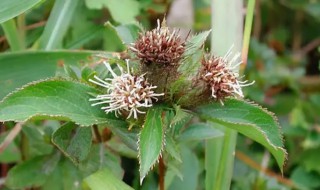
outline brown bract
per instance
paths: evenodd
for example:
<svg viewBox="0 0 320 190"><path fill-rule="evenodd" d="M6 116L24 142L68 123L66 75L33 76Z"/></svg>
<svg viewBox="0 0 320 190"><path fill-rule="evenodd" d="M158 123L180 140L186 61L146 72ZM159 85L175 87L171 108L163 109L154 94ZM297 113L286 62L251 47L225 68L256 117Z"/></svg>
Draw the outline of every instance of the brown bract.
<svg viewBox="0 0 320 190"><path fill-rule="evenodd" d="M238 74L234 72L228 67L228 63L223 58L219 57L204 57L201 62L202 66L199 75L200 80L204 81L211 90L212 94L212 97L216 99L217 100L222 100L226 97L230 96L234 96L236 94L240 95L235 91L237 91L236 87L238 82L237 80Z"/></svg>
<svg viewBox="0 0 320 190"><path fill-rule="evenodd" d="M184 53L185 47L185 42L181 40L180 36L179 36L175 30L171 32L166 26L160 26L160 23L158 19L158 27L150 31L145 32L140 34L138 40L129 47L132 52L134 52L141 62L148 65L154 63L165 66L170 65L176 65L181 58L182 54Z"/></svg>

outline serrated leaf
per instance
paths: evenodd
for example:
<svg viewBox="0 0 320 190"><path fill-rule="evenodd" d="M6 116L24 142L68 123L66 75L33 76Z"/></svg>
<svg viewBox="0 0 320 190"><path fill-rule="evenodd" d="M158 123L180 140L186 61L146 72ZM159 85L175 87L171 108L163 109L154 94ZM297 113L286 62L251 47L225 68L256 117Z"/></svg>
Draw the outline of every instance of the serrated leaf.
<svg viewBox="0 0 320 190"><path fill-rule="evenodd" d="M133 190L133 188L132 188L113 175L113 173L107 168L105 168L91 175L84 180L87 186L92 190L106 190L104 189L113 190Z"/></svg>
<svg viewBox="0 0 320 190"><path fill-rule="evenodd" d="M160 108L153 108L148 111L146 118L146 120L142 129L139 138L139 152L140 174L140 182L141 184L146 175L158 160L162 150L164 142L164 133L162 123L162 109Z"/></svg>
<svg viewBox="0 0 320 190"><path fill-rule="evenodd" d="M183 53L183 57L187 57L195 53L202 47L203 47L204 43L209 35L211 31L210 29L209 31L205 31L195 35L190 38L186 43L186 48L185 46L186 51Z"/></svg>
<svg viewBox="0 0 320 190"><path fill-rule="evenodd" d="M97 106L93 107L88 100L93 96L89 94L96 94L99 92L94 88L78 82L51 79L49 80L30 84L19 90L7 96L0 104L0 121L25 121L31 118L57 118L68 121L72 121L83 126L89 126L95 124L107 123L110 124L123 124L123 122L117 118L112 113L107 114Z"/></svg>
<svg viewBox="0 0 320 190"><path fill-rule="evenodd" d="M223 132L219 130L214 128L210 125L206 123L195 123L193 124L192 124L184 130L180 136L179 136L178 140L181 141L202 140L209 139L223 136L224 134Z"/></svg>
<svg viewBox="0 0 320 190"><path fill-rule="evenodd" d="M202 118L212 121L237 131L250 138L256 141L266 147L272 154L275 158L282 172L283 167L286 157L286 152L284 148L283 149L282 135L279 128L279 124L271 113L260 107L251 103L242 100L230 99L226 99L223 106L218 102L198 107L196 110Z"/></svg>
<svg viewBox="0 0 320 190"><path fill-rule="evenodd" d="M86 159L90 151L92 142L92 132L90 127L78 127L74 124L70 122L68 122L62 126L56 131L54 133L52 137L52 142L69 158L76 164Z"/></svg>
<svg viewBox="0 0 320 190"><path fill-rule="evenodd" d="M211 31L212 30L210 30L198 34L191 37L186 43L185 51L182 56L184 58L181 64L178 69L178 72L185 76L193 76L198 73L197 72L201 64L200 63L203 53L203 51L200 51L204 44L207 38Z"/></svg>
<svg viewBox="0 0 320 190"><path fill-rule="evenodd" d="M14 189L22 189L27 187L38 186L44 184L48 178L55 168L60 158L60 154L55 154L55 155L35 157L22 163L17 165L10 170L6 179L6 186L7 186Z"/></svg>
<svg viewBox="0 0 320 190"><path fill-rule="evenodd" d="M43 0L1 0L0 15L0 23L4 22L13 18L21 14L31 8Z"/></svg>
<svg viewBox="0 0 320 190"><path fill-rule="evenodd" d="M0 100L6 95L17 88L30 82L55 76L56 69L65 65L75 65L81 61L89 61L89 59L94 52L90 51L64 51L44 52L38 51L36 52L29 51L25 52L9 53L4 53L0 55L0 84L1 88L0 95Z"/></svg>

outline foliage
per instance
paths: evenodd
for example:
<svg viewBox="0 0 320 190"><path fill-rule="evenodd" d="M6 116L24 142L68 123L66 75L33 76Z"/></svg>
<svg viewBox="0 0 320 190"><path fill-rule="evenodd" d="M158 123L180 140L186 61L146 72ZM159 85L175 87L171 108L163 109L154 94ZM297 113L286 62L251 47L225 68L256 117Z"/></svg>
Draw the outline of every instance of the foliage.
<svg viewBox="0 0 320 190"><path fill-rule="evenodd" d="M122 70L126 70L125 59L130 58L130 64L133 74L142 74L140 64L128 47L145 31L144 27L151 29L156 25L155 18L162 18L174 2L158 3L146 0L139 1L133 0L118 1L114 0L52 0L46 1L32 0L26 1L2 0L0 10L1 36L5 37L6 41L0 41L0 120L1 124L0 151L1 173L8 176L0 176L6 183L1 185L8 189L23 189L27 188L46 189L156 189L159 183L167 189L208 189L211 182L223 178L219 173L206 175L212 159L226 159L220 143L230 143L235 132L239 132L234 170L231 189L316 189L320 187L320 169L317 162L320 143L319 122L320 105L319 82L319 51L307 43L319 37L319 3L308 1L275 1L257 0L255 19L247 63L240 72L246 72L246 78L256 83L244 90L250 101L231 97L223 100L224 105L211 99L203 99L201 87L193 88L193 81L198 75L201 59L206 54L207 38L210 33L209 15L210 4L207 0L193 1L195 14L194 29L200 32L187 38L186 48L178 67L166 70L154 70L147 75L152 83L169 83L162 86L166 93L150 108L144 109L137 119L126 117L126 113L104 112L100 106L92 106L89 100L100 94L106 94L107 90L91 82L97 76L102 79L111 78L113 74L101 63L108 61L116 75ZM157 74L167 74L165 79L156 80ZM212 180L203 176L218 176ZM9 139L15 133L17 138ZM266 172L265 167L273 168ZM228 167L222 164L220 168Z"/></svg>

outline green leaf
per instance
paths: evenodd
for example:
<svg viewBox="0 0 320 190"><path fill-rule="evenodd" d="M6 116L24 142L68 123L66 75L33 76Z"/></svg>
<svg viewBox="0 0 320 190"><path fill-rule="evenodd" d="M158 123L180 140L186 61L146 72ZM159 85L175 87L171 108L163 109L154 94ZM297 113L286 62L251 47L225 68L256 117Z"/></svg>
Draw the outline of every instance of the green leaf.
<svg viewBox="0 0 320 190"><path fill-rule="evenodd" d="M23 13L37 4L42 0L1 0L0 15L0 23L4 22L13 18Z"/></svg>
<svg viewBox="0 0 320 190"><path fill-rule="evenodd" d="M1 24L2 27L6 37L6 38L9 43L11 52L12 51L18 51L24 49L22 39L18 32L16 25L16 23L14 19L11 19Z"/></svg>
<svg viewBox="0 0 320 190"><path fill-rule="evenodd" d="M34 126L32 126L31 121L29 125L29 123L23 126L22 131L28 140L26 141L27 143L26 147L27 146L29 147L27 153L29 153L25 156L34 156L47 155L52 153L54 147L53 147L51 143L45 141L44 135L44 131L41 131L38 127Z"/></svg>
<svg viewBox="0 0 320 190"><path fill-rule="evenodd" d="M120 37L117 32L115 27L109 22L108 21L105 25L104 36L104 49L108 51L112 51L119 52L124 51L126 48L123 43Z"/></svg>
<svg viewBox="0 0 320 190"><path fill-rule="evenodd" d="M43 33L41 37L40 45L41 49L48 50L56 49L62 47L62 41L65 34L66 33L73 15L78 4L79 0L56 0L53 8L51 11L50 16L46 25Z"/></svg>
<svg viewBox="0 0 320 190"><path fill-rule="evenodd" d="M173 179L171 184L166 184L168 190L192 190L197 189L198 181L199 166L199 162L196 155L187 147L185 146L181 146L182 160L181 172L184 179L180 179L179 176L175 176L175 178Z"/></svg>
<svg viewBox="0 0 320 190"><path fill-rule="evenodd" d="M138 149L137 140L138 142L138 130L134 129L128 130L128 127L126 123L123 123L123 125L117 125L116 127L110 126L108 126L110 130L120 138L123 142L125 144L130 148L135 151L139 150Z"/></svg>
<svg viewBox="0 0 320 190"><path fill-rule="evenodd" d="M279 125L275 118L271 113L260 107L251 103L242 100L230 99L226 99L224 107L218 102L198 107L196 110L201 117L229 128L237 131L256 141L264 146L272 153L276 160L282 172L283 167L286 157L286 152L284 148L283 149L282 135L279 128Z"/></svg>
<svg viewBox="0 0 320 190"><path fill-rule="evenodd" d="M101 8L106 7L108 8L111 15L114 20L122 24L125 24L135 22L135 18L140 12L140 3L135 0L124 0L120 1L116 0L85 0L86 4L89 9L103 9Z"/></svg>
<svg viewBox="0 0 320 190"><path fill-rule="evenodd" d="M92 142L92 135L91 128L89 127L78 127L74 124L70 122L69 122L64 125L60 127L57 131L55 131L52 137L52 142L69 158L76 164L86 159L90 151L91 146Z"/></svg>
<svg viewBox="0 0 320 190"><path fill-rule="evenodd" d="M34 52L29 51L25 52L9 53L4 53L0 55L0 84L1 88L0 95L0 100L6 95L17 88L30 82L51 77L53 77L55 73L57 67L63 67L64 64L69 65L76 65L80 61L89 61L90 56L95 52L85 51L65 51L43 52Z"/></svg>
<svg viewBox="0 0 320 190"><path fill-rule="evenodd" d="M10 170L6 179L6 184L9 188L18 189L22 189L27 187L38 186L42 185L46 182L48 178L55 168L60 158L60 154L54 154L56 155L45 156L41 156L33 158L22 163L17 165Z"/></svg>
<svg viewBox="0 0 320 190"><path fill-rule="evenodd" d="M134 0L124 0L120 1L116 0L107 0L105 4L106 8L107 6L113 19L118 22L122 24L126 24L130 23L135 22L135 18L140 12L140 3Z"/></svg>
<svg viewBox="0 0 320 190"><path fill-rule="evenodd" d="M96 94L99 92L94 88L81 83L61 80L49 80L30 84L19 90L7 96L0 104L0 121L25 121L33 117L42 119L45 118L58 118L63 120L72 121L83 126L89 126L95 124L107 123L110 124L122 125L124 123L116 118L113 113L107 114L97 106L91 106L91 104L88 100L93 96L89 94Z"/></svg>
<svg viewBox="0 0 320 190"><path fill-rule="evenodd" d="M180 150L178 145L170 135L167 135L166 138L166 143L165 148L166 152L167 152L176 160L181 163L182 161L180 153Z"/></svg>
<svg viewBox="0 0 320 190"><path fill-rule="evenodd" d="M296 168L295 168L291 175L291 179L294 183L299 189L304 190L318 189L320 186L320 179L319 181L320 176L319 173L315 172L307 172L303 167L299 166Z"/></svg>
<svg viewBox="0 0 320 190"><path fill-rule="evenodd" d="M135 24L127 24L125 25L121 25L116 27L118 34L124 43L127 44L134 43L135 41L138 37L140 30L139 26L138 26Z"/></svg>
<svg viewBox="0 0 320 190"><path fill-rule="evenodd" d="M49 177L49 180L45 181L47 182L41 186L41 189L50 190L63 190L61 189L70 190L77 190L81 189L81 184L83 173L82 174L75 165L68 159L61 159L55 168L55 169Z"/></svg>
<svg viewBox="0 0 320 190"><path fill-rule="evenodd" d="M146 120L142 129L139 138L139 152L140 174L140 182L141 184L143 180L146 175L151 168L158 160L162 150L164 142L164 133L162 123L162 109L160 108L153 108L148 111L146 118Z"/></svg>
<svg viewBox="0 0 320 190"><path fill-rule="evenodd" d="M191 37L186 43L185 52L183 53L183 57L188 57L192 55L198 51L199 49L203 47L204 43L206 40L211 31L211 30L203 32L202 32Z"/></svg>
<svg viewBox="0 0 320 190"><path fill-rule="evenodd" d="M195 123L193 124L192 124L184 130L180 136L179 136L178 140L181 141L200 140L209 139L218 137L222 137L224 134L223 132L217 129L213 128L210 124L204 123Z"/></svg>
<svg viewBox="0 0 320 190"><path fill-rule="evenodd" d="M133 190L133 188L132 188L123 182L113 175L113 174L109 169L105 168L91 175L84 180L87 186L92 190L106 190L104 189L113 190Z"/></svg>

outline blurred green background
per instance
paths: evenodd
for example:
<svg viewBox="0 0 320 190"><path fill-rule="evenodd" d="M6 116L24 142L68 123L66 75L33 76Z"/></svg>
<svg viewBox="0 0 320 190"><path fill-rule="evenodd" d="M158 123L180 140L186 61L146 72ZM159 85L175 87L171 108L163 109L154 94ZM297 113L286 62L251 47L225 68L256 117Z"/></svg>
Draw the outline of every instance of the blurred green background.
<svg viewBox="0 0 320 190"><path fill-rule="evenodd" d="M240 135L238 139L234 172L231 188L237 190L247 189L258 190L270 189L274 190L299 189L320 189L320 42L320 2L316 0L256 0L254 20L247 64L242 71L250 81L256 80L254 85L244 89L247 98L267 108L277 116L282 127L285 144L289 156L282 176L277 167L274 159L262 146ZM191 28L191 33L197 33L211 28L211 15L210 0L117 0L78 0L76 7L62 2L60 6L53 7L55 0L46 0L27 12L18 16L17 21L19 32L19 38L23 38L25 43L18 45L17 50L52 50L56 49L83 50L99 50L117 52L121 52L126 49L115 32L115 30L119 32L121 37L127 42L132 42L131 36L136 37L136 32L140 26L147 29L156 27L156 19L161 19L166 15L169 26L179 28L182 36L186 36ZM61 13L66 15L63 20L58 20L54 23L46 23L52 9L60 9ZM0 51L4 53L11 50L3 29L0 29ZM15 68L1 65L2 79L6 77L20 77L19 73L15 73ZM46 29L49 24L62 26L56 29L57 36L55 39L46 39ZM0 162L6 162L1 165L1 176L4 177L9 157L1 155ZM1 98L12 90L2 88ZM145 185L145 189L152 188L152 180L147 180L150 186ZM200 147L198 153L201 161L202 150ZM210 49L210 41L205 45ZM6 76L2 73L12 73ZM2 80L1 87L6 81ZM130 164L133 160L126 160ZM244 15L246 11L244 7L243 11Z"/></svg>

